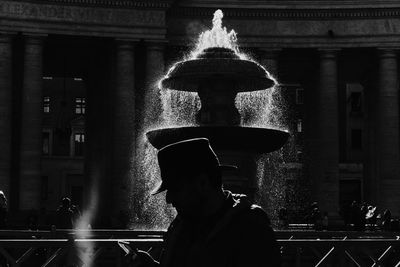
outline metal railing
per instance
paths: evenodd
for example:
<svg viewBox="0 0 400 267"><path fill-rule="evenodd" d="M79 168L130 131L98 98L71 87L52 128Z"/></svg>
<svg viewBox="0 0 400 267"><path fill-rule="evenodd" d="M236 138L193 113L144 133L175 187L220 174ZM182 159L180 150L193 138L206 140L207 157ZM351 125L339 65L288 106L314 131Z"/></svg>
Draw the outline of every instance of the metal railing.
<svg viewBox="0 0 400 267"><path fill-rule="evenodd" d="M282 254L285 266L374 266L400 266L400 241L398 236L396 239L354 239L332 240L302 239L278 240L282 247Z"/></svg>
<svg viewBox="0 0 400 267"><path fill-rule="evenodd" d="M124 266L124 254L117 242L122 240L129 242L138 248L146 250L153 248L151 253L156 256L162 248L164 231L99 230L58 230L54 232L48 231L14 231L0 231L0 253L2 257L0 266L16 266L63 266L66 262L75 264L71 266ZM382 232L340 232L318 231L276 231L278 242L281 247L283 266L393 266L400 267L400 233Z"/></svg>

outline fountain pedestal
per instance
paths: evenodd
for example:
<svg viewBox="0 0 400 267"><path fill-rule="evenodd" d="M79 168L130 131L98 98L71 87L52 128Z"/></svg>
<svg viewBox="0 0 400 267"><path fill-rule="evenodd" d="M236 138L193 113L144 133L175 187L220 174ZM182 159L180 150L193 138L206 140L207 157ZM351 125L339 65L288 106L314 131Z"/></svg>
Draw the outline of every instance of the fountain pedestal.
<svg viewBox="0 0 400 267"><path fill-rule="evenodd" d="M217 79L209 81L208 86L203 87L199 88L198 94L201 102L202 103L201 108L196 116L196 122L201 125L240 125L240 114L235 106L235 99L237 94L234 90L230 90L231 86L229 80L225 83L220 80Z"/></svg>

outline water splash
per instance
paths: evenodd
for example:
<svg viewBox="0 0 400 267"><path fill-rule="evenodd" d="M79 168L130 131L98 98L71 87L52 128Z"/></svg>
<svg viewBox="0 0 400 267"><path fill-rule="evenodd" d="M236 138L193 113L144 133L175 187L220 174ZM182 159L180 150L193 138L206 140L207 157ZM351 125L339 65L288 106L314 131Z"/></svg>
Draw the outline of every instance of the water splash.
<svg viewBox="0 0 400 267"><path fill-rule="evenodd" d="M267 212L270 217L272 226L275 228L279 227L278 209L285 206L285 197L286 185L281 165L282 161L282 155L281 151L276 151L271 153L262 155L258 158L257 162L257 191L255 197L256 202L264 208Z"/></svg>
<svg viewBox="0 0 400 267"><path fill-rule="evenodd" d="M140 161L137 175L138 179L136 189L134 193L135 199L133 223L129 227L130 229L141 230L165 230L171 221L175 216L175 210L169 205L165 204L165 194L161 193L156 195L150 195L154 189L160 182L160 171L158 166L156 153L158 151L148 142L143 133L143 137L139 140L139 148L142 153L138 156Z"/></svg>
<svg viewBox="0 0 400 267"><path fill-rule="evenodd" d="M285 128L282 119L283 104L281 100L280 88L276 86L268 90L265 90L239 93L235 100L235 104L241 116L241 126L266 128L281 129Z"/></svg>
<svg viewBox="0 0 400 267"><path fill-rule="evenodd" d="M148 105L145 105L143 115L145 118L143 120L144 124L139 130L137 142L137 151L141 152L137 154L136 181L136 185L133 190L132 209L130 229L141 230L165 230L176 214L174 209L165 203L165 194L161 193L156 195L151 195L151 193L160 181L160 173L157 161L156 150L149 142L146 137L145 133L159 128L170 127L182 127L196 124L195 119L195 115L200 108L200 100L196 92L182 92L174 90L162 89L158 86L160 101L148 101ZM149 118L152 113L148 110L157 112L161 115L157 120Z"/></svg>
<svg viewBox="0 0 400 267"><path fill-rule="evenodd" d="M170 206L165 203L165 194L161 193L156 195L151 195L151 193L161 180L157 159L157 151L149 142L145 136L146 132L159 128L170 127L182 127L196 124L195 119L195 115L200 108L200 100L196 92L183 92L174 90L160 89L161 106L155 108L161 110L161 118L158 122L158 125L145 125L142 131L139 135L138 146L138 151L142 151L138 155L138 162L137 185L134 191L135 198L134 201L135 204L133 208L135 212L133 214L132 223L129 228L137 230L163 230L167 228L169 224L176 214L175 210ZM147 107L153 109L155 107Z"/></svg>
<svg viewBox="0 0 400 267"><path fill-rule="evenodd" d="M199 35L195 48L190 55L190 58L196 58L204 49L212 47L216 47L227 48L232 49L238 56L242 55L239 50L239 47L237 41L237 36L236 31L232 30L228 33L226 27L223 27L222 24L223 12L219 9L214 12L214 16L212 21L213 25L212 29L205 31Z"/></svg>
<svg viewBox="0 0 400 267"><path fill-rule="evenodd" d="M193 92L177 91L175 90L161 89L162 107L162 124L169 127L178 127L196 125L195 116L200 109L201 106L200 99L197 93Z"/></svg>
<svg viewBox="0 0 400 267"><path fill-rule="evenodd" d="M287 127L283 121L283 115L284 105L278 80L261 64L247 54L243 54L246 59L253 62L263 69L267 78L273 81L274 86L257 91L243 92L238 93L235 100L235 105L241 116L241 126L279 129L281 130Z"/></svg>

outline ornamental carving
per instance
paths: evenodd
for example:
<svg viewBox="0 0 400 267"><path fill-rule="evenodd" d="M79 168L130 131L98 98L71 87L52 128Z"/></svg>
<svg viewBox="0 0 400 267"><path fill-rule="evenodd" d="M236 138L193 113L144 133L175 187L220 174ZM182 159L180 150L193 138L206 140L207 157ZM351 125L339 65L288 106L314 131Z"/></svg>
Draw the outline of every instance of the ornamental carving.
<svg viewBox="0 0 400 267"><path fill-rule="evenodd" d="M110 25L143 26L165 26L165 12L161 10L120 9L114 8L115 9L96 7L68 6L60 5L38 4L6 1L0 1L0 18L21 19L31 19L47 21L54 21L80 23L92 23Z"/></svg>
<svg viewBox="0 0 400 267"><path fill-rule="evenodd" d="M375 8L361 9L363 8L355 9L342 8L334 9L289 9L269 9L267 5L264 9L249 9L245 10L241 9L227 8L223 10L226 17L235 18L258 18L281 19L349 19L353 18L357 19L362 18L381 18L400 17L400 7L394 8ZM210 8L204 8L183 7L174 9L170 12L172 16L179 17L209 17L215 9Z"/></svg>

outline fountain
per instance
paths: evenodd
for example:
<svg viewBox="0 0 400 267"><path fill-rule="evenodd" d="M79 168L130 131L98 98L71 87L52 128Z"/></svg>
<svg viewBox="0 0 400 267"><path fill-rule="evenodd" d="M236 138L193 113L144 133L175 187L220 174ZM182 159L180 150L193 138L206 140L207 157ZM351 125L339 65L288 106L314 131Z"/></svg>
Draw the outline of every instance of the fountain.
<svg viewBox="0 0 400 267"><path fill-rule="evenodd" d="M252 196L257 186L255 160L259 155L278 150L284 145L290 135L287 131L265 127L241 126L241 116L235 104L235 100L240 94L266 90L278 84L263 67L239 52L236 42L236 35L234 31L228 32L222 26L222 11L218 10L214 13L213 25L212 29L201 34L197 48L192 54L191 58L176 63L159 83L160 90L173 90L181 92L195 92L200 99L201 107L195 116L196 125L179 127L168 127L151 130L146 133L147 139L155 148L159 149L174 142L197 137L205 137L209 139L211 144L224 164L231 164L239 166L239 172L223 174L224 186L239 193L246 193Z"/></svg>

